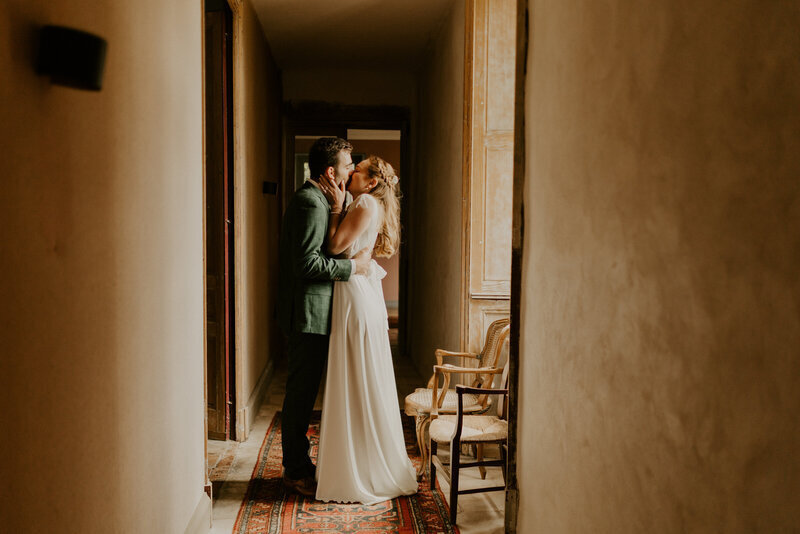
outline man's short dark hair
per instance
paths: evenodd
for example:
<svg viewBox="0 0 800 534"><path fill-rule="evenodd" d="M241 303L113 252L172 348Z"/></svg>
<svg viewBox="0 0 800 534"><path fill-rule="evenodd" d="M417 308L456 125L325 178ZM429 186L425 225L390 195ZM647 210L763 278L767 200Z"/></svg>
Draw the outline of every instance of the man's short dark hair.
<svg viewBox="0 0 800 534"><path fill-rule="evenodd" d="M336 137L324 137L316 140L311 147L309 151L309 163L310 176L315 179L323 175L328 167L335 167L338 163L338 154L343 151L351 152L353 147L347 140Z"/></svg>

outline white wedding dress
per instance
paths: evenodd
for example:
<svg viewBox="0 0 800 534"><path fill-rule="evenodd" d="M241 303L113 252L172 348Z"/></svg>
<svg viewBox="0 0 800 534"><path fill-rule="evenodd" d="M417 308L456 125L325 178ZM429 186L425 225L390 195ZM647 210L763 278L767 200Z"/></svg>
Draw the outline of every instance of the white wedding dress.
<svg viewBox="0 0 800 534"><path fill-rule="evenodd" d="M389 340L387 315L381 282L386 273L373 259L368 275L353 275L348 282L335 282L333 298L327 374L320 430L316 475L318 483L316 498L321 501L352 502L371 504L417 492L416 472L406 452ZM369 226L348 249L347 256L351 257L364 248L374 246L383 217L381 204L369 194L361 194L348 209L363 203L372 203L373 216Z"/></svg>

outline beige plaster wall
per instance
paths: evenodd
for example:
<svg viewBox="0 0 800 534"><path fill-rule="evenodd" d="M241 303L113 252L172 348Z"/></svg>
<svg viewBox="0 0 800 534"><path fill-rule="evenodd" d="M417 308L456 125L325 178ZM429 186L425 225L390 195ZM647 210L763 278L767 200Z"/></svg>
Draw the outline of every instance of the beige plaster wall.
<svg viewBox="0 0 800 534"><path fill-rule="evenodd" d="M410 176L409 199L409 298L408 327L409 353L424 377L431 375L435 348L459 349L461 258L462 171L464 43L465 14L463 2L455 2L442 27L432 43L427 60L420 73L418 111L416 129L415 172Z"/></svg>
<svg viewBox="0 0 800 534"><path fill-rule="evenodd" d="M240 149L243 162L237 198L242 207L242 219L237 227L244 261L240 267L241 283L237 288L242 312L240 318L241 352L243 367L243 402L256 401L258 381L268 368L274 355L281 350L281 336L274 319L275 296L277 288L277 261L279 210L277 195L263 195L262 181L280 182L281 168L281 86L280 75L250 0L245 0L242 7L242 55L237 79L243 83L236 88L241 104L234 103L235 117L242 129L242 143Z"/></svg>
<svg viewBox="0 0 800 534"><path fill-rule="evenodd" d="M0 444L0 478L5 489L0 504L0 532L118 533L182 533L204 495L203 317L203 264L201 2L195 0L124 2L111 1L5 0L0 7L0 175L2 179L0 198L0 400L3 434ZM97 33L109 41L105 83L99 94L54 86L33 72L35 30L44 23L62 24Z"/></svg>
<svg viewBox="0 0 800 534"><path fill-rule="evenodd" d="M797 274L800 261L800 92L800 8L796 2L684 0L642 3L631 0L604 1L536 1L531 16L526 103L527 164L522 314L519 443L520 508L518 532L794 532L800 524L800 461L797 454L800 443L800 285Z"/></svg>

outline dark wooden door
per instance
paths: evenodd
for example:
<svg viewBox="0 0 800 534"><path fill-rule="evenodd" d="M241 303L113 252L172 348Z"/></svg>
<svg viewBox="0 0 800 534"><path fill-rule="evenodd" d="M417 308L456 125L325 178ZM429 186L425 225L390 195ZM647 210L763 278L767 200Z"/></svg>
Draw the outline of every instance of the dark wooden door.
<svg viewBox="0 0 800 534"><path fill-rule="evenodd" d="M218 9L205 12L205 56L206 192L206 260L207 390L208 437L212 439L233 439L234 418L233 401L233 325L233 171L231 13L225 4Z"/></svg>

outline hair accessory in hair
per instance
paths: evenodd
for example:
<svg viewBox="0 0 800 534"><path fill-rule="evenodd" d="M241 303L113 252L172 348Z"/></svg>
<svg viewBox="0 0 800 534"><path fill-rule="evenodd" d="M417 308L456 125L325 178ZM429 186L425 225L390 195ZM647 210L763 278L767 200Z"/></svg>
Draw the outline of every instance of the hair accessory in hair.
<svg viewBox="0 0 800 534"><path fill-rule="evenodd" d="M399 179L397 175L393 175L389 177L386 180L389 185L394 186L398 184Z"/></svg>

